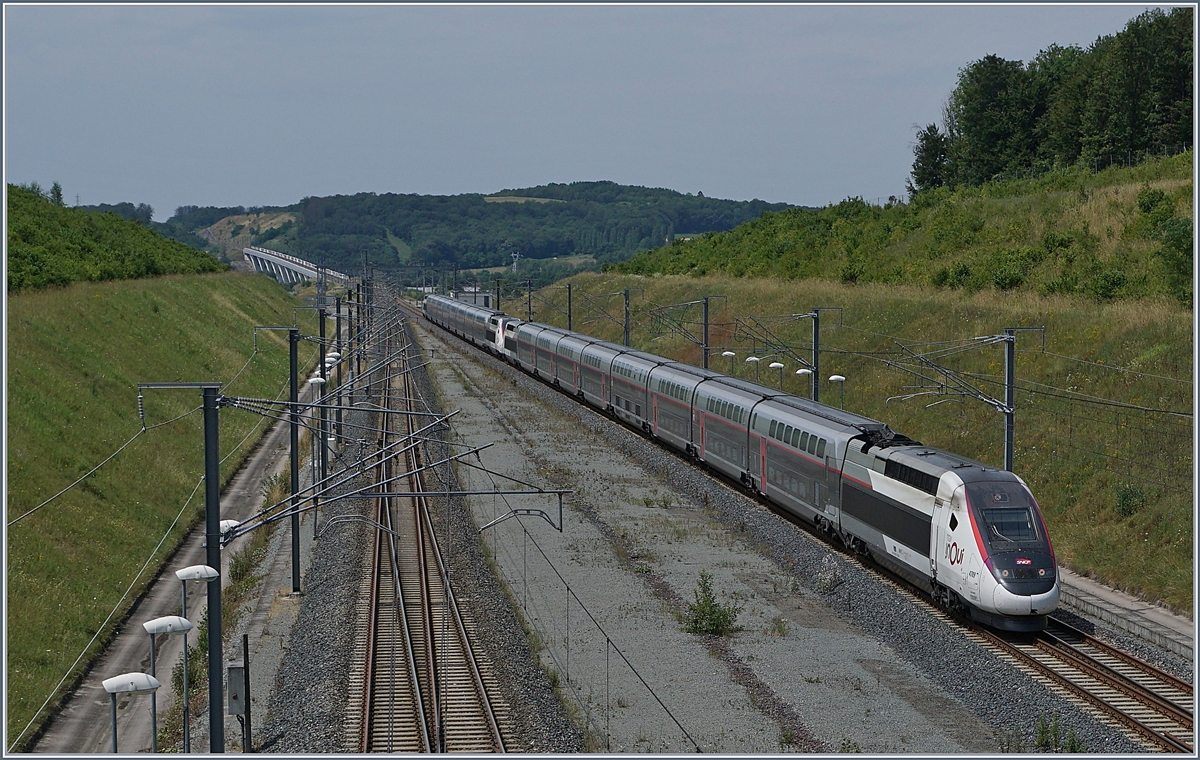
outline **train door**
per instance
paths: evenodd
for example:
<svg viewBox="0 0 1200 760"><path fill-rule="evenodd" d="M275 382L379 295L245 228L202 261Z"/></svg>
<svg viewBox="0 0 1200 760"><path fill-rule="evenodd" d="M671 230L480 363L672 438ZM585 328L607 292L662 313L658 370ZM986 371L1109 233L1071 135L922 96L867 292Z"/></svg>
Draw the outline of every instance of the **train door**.
<svg viewBox="0 0 1200 760"><path fill-rule="evenodd" d="M958 590L954 581L956 573L951 564L960 548L953 536L957 529L959 520L951 508L951 504L940 498L935 497L933 518L931 523L933 534L931 538L932 555L931 562L935 580L942 585Z"/></svg>

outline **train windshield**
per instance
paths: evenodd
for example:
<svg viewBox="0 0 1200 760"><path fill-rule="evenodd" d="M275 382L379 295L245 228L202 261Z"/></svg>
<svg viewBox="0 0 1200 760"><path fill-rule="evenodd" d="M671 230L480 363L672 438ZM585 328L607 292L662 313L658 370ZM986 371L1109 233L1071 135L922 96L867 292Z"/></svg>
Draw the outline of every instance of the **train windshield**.
<svg viewBox="0 0 1200 760"><path fill-rule="evenodd" d="M1017 482L983 482L967 484L968 501L981 523L980 527L992 553L1025 550L1047 546L1042 534L1040 521L1036 514L1037 507L1026 489Z"/></svg>

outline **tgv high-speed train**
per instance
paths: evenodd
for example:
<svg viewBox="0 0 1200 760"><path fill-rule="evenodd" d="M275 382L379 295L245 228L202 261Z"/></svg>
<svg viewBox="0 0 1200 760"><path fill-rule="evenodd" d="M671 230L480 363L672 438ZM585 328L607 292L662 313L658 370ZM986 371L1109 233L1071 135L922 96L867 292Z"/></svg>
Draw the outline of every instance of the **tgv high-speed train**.
<svg viewBox="0 0 1200 760"><path fill-rule="evenodd" d="M1059 582L1054 554L1039 507L1023 481L1015 475L911 440L883 423L710 370L703 369L544 324L521 321L500 312L435 294L424 298L424 313L430 321L493 353L733 479L929 592L940 605L969 613L973 619L995 628L1022 631L1040 630L1059 600Z"/></svg>

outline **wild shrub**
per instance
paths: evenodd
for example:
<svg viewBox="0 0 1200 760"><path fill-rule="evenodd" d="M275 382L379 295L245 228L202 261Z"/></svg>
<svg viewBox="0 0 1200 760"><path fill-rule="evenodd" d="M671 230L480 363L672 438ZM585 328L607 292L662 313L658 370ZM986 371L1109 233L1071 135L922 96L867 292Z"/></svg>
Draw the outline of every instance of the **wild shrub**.
<svg viewBox="0 0 1200 760"><path fill-rule="evenodd" d="M687 632L699 635L725 636L744 629L736 621L743 607L735 604L723 604L717 601L712 586L712 575L702 569L694 592L695 602L688 604L684 627Z"/></svg>
<svg viewBox="0 0 1200 760"><path fill-rule="evenodd" d="M1125 485L1117 488L1116 495L1116 512L1123 517L1131 517L1143 508L1147 502L1147 497L1142 488L1134 485Z"/></svg>

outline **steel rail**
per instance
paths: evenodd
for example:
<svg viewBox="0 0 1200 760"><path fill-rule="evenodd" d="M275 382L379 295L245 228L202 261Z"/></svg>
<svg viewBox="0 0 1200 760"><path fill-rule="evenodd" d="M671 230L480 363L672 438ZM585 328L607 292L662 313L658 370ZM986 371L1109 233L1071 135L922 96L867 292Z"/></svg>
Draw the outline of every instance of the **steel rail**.
<svg viewBox="0 0 1200 760"><path fill-rule="evenodd" d="M1076 697L1088 703L1161 748L1171 752L1192 753L1192 746L1170 733L1149 724L1143 719L1132 714L1126 709L1114 704L1112 700L1097 692L1097 688L1080 682L1087 679L1096 680L1094 676L1079 669L1075 664L1039 647L1035 643L1023 643L1012 640L988 629L976 627L973 632L994 648L1003 652L1061 687ZM1075 679L1053 665L1060 664L1074 671ZM1035 652L1044 654L1048 658L1056 659L1057 663L1049 663L1041 657L1035 656Z"/></svg>

